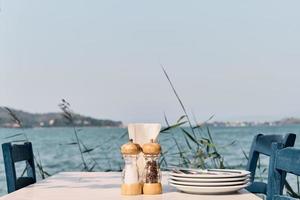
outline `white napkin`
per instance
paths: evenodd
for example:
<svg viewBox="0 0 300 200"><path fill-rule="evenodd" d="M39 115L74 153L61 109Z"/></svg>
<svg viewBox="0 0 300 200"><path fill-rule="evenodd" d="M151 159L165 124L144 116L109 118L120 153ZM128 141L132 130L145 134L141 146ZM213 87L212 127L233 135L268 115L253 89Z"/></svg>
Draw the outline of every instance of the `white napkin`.
<svg viewBox="0 0 300 200"><path fill-rule="evenodd" d="M161 128L161 124L157 123L134 123L132 124L128 124L128 127L129 139L132 139L134 143L138 143L141 146L146 143L149 143L151 140L152 139L157 142L157 138L159 134ZM138 160L137 162L140 178L142 175L145 164L145 161L143 155L144 154L140 154L138 158Z"/></svg>
<svg viewBox="0 0 300 200"><path fill-rule="evenodd" d="M136 123L134 124L128 124L129 139L133 139L133 142L137 143L141 145L146 144L144 143L149 143L151 140L152 138L155 142L156 141L161 128L161 125L158 123Z"/></svg>

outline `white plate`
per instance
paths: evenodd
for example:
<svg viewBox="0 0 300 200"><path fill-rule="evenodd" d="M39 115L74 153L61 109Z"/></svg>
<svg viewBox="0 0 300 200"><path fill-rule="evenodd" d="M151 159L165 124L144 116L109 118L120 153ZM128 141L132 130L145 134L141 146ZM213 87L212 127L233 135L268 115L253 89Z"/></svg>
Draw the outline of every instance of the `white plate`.
<svg viewBox="0 0 300 200"><path fill-rule="evenodd" d="M250 178L249 174L248 176L233 178L208 178L210 179L206 178L187 178L174 176L170 176L168 177L174 180L179 181L196 182L211 182L209 183L218 182L224 182L239 181L243 181Z"/></svg>
<svg viewBox="0 0 300 200"><path fill-rule="evenodd" d="M169 183L172 183L178 185L194 186L207 187L211 187L218 186L216 187L223 186L231 186L244 185L248 183L249 181L249 179L247 179L243 181L226 182L216 182L212 183L206 182L207 183L195 182L190 182L178 181L170 179L169 178Z"/></svg>
<svg viewBox="0 0 300 200"><path fill-rule="evenodd" d="M169 174L172 176L182 177L189 178L226 178L243 177L247 176L251 173L249 171L241 170L233 170L225 169L227 170L215 169L211 169L213 170L208 170L208 172L215 173L217 174L210 174L206 173L198 174L190 174L178 173L170 172Z"/></svg>
<svg viewBox="0 0 300 200"><path fill-rule="evenodd" d="M215 187L205 187L189 186L185 186L174 184L171 183L170 185L181 191L186 193L199 194L217 194L232 193L237 191L246 187L251 184L246 184L237 186L233 186Z"/></svg>

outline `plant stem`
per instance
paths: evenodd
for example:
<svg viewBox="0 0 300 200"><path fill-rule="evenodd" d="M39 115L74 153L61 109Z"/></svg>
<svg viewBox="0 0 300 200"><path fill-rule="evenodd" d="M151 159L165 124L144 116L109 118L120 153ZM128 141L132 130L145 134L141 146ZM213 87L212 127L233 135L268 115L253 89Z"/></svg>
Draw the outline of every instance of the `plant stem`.
<svg viewBox="0 0 300 200"><path fill-rule="evenodd" d="M193 127L190 119L185 107L176 90L172 82L163 66L161 65L163 71L173 91L183 111L186 116L189 126L190 127L194 137L196 138L196 135L193 129ZM200 148L199 144L198 146L198 150Z"/></svg>
<svg viewBox="0 0 300 200"><path fill-rule="evenodd" d="M78 145L78 148L80 152L82 162L84 166L84 169L87 170L88 170L88 168L86 162L84 158L82 149L80 143L79 139L75 126L73 125L74 134Z"/></svg>

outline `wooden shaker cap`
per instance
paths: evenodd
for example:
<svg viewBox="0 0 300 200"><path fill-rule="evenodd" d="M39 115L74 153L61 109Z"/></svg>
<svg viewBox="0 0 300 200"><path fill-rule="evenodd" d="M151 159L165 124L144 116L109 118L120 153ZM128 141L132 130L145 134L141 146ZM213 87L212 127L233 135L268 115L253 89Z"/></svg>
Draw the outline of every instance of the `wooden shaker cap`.
<svg viewBox="0 0 300 200"><path fill-rule="evenodd" d="M145 154L154 155L158 155L161 151L161 146L152 139L151 138L151 142L149 143L144 144L142 147L143 153Z"/></svg>
<svg viewBox="0 0 300 200"><path fill-rule="evenodd" d="M141 152L141 148L139 144L133 143L133 140L131 139L130 138L129 142L123 145L122 145L121 149L121 153L125 155L136 155L140 153Z"/></svg>

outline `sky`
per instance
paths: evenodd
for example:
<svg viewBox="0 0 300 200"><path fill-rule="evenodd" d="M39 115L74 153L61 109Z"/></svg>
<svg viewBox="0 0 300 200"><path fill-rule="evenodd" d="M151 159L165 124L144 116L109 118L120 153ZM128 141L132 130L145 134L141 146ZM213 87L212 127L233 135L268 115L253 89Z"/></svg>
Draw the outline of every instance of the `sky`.
<svg viewBox="0 0 300 200"><path fill-rule="evenodd" d="M258 0L247 1L233 0L205 1L197 0L193 1L159 0L146 1L136 0L103 1L99 0L0 0L0 105L37 113L52 112L59 111L58 104L63 97L70 102L74 111L94 117L121 120L125 123L134 122L164 122L164 112L171 122L182 116L182 111L161 68L162 64L167 71L189 113L193 113L198 120L204 120L215 114L214 120L274 120L291 116L300 117L300 1L296 0L281 1L277 0L264 1Z"/></svg>

